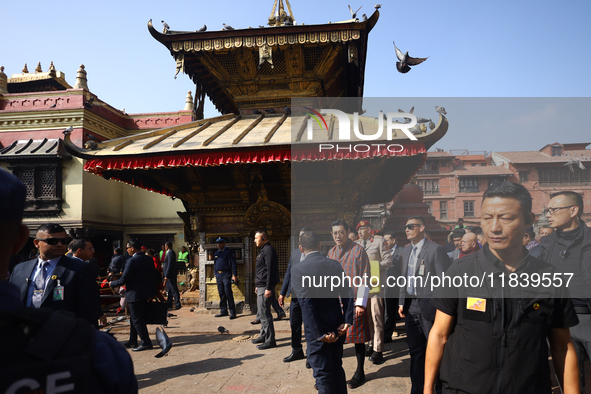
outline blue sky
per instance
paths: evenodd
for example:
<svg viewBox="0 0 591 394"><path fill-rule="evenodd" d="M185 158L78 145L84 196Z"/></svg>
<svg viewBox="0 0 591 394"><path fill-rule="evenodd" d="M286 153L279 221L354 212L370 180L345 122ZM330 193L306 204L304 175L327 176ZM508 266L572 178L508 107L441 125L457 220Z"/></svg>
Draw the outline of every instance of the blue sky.
<svg viewBox="0 0 591 394"><path fill-rule="evenodd" d="M441 148L498 151L539 149L547 143L587 141L585 116L590 103L591 79L589 75L591 26L588 22L591 6L589 1L502 1L491 2L465 1L383 1L380 19L370 34L365 89L365 97L438 97L437 102L449 109L450 129L447 136L436 145ZM106 0L99 2L57 1L51 2L35 0L26 3L4 0L2 8L0 62L8 75L20 72L26 61L31 72L40 60L45 72L51 60L73 86L79 64L86 64L89 89L101 99L129 113L172 111L182 109L187 91L195 88L185 74L174 80L175 64L167 49L152 38L147 29L147 23L151 18L159 30L163 19L175 30L195 30L206 24L209 31L220 29L224 22L238 29L265 24L273 4L273 0L234 1L118 1ZM298 23L314 24L350 19L347 3L354 8L363 7L359 13L372 14L374 2L292 0L291 5ZM405 75L396 72L393 39L400 49L418 57L430 56L428 60ZM564 113L544 100L502 100L506 97L577 97L584 98L560 103L570 110L568 124L564 124ZM447 100L448 98L499 97L491 102L477 100L484 109L481 118L475 119L471 100ZM512 122L501 110L508 106L513 110L512 117L521 119L521 123ZM215 116L213 106L207 106L205 116ZM418 115L433 118L428 109ZM540 123L556 127L538 127ZM539 114L545 122L531 114Z"/></svg>

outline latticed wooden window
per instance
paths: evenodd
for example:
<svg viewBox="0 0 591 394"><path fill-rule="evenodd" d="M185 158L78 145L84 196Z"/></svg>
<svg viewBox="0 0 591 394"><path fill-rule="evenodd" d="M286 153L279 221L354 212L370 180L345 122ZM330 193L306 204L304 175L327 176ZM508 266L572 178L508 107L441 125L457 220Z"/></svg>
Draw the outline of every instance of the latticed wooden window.
<svg viewBox="0 0 591 394"><path fill-rule="evenodd" d="M40 170L40 190L39 197L56 197L56 174L55 169Z"/></svg>
<svg viewBox="0 0 591 394"><path fill-rule="evenodd" d="M29 170L24 170L19 173L19 177L20 179L26 187L26 197L27 199L36 197L35 196L35 183L34 170L33 169Z"/></svg>
<svg viewBox="0 0 591 394"><path fill-rule="evenodd" d="M304 48L304 62L306 71L312 71L320 59L325 48L326 47L322 47L318 46L316 47Z"/></svg>
<svg viewBox="0 0 591 394"><path fill-rule="evenodd" d="M270 244L275 248L279 262L278 267L279 274L280 278L283 278L287 269L288 261L289 263L290 254L289 239L275 239L271 238ZM255 259L261 249L255 246Z"/></svg>

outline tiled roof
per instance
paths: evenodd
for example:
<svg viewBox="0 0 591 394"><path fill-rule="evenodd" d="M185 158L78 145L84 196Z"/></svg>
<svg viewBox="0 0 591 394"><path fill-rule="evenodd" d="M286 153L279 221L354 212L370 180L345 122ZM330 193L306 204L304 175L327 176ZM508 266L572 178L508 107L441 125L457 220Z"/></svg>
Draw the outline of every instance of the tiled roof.
<svg viewBox="0 0 591 394"><path fill-rule="evenodd" d="M494 153L510 162L518 164L521 163L565 163L573 158L577 158L584 162L587 161L591 161L591 150L587 149L588 150L578 150L562 151L565 153L561 156L553 156L537 151L526 151L504 152L496 152Z"/></svg>
<svg viewBox="0 0 591 394"><path fill-rule="evenodd" d="M457 176L482 176L489 175L493 176L508 175L513 175L513 172L503 166L476 166L474 167L466 167L461 169L457 169L454 171Z"/></svg>
<svg viewBox="0 0 591 394"><path fill-rule="evenodd" d="M62 139L49 139L45 138L41 140L21 140L15 141L5 148L0 150L0 159L17 158L53 157L57 156L62 157L71 157L71 155L65 151L64 145Z"/></svg>
<svg viewBox="0 0 591 394"><path fill-rule="evenodd" d="M434 151L436 152L428 152L428 158L438 158L442 157L451 158L455 158L455 155L453 155L448 152L440 152Z"/></svg>

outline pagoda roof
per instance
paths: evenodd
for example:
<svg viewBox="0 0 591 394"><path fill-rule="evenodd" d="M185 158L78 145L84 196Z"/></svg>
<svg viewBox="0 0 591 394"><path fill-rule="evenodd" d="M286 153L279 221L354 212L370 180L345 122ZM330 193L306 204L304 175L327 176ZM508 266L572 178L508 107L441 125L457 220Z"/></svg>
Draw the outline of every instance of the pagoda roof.
<svg viewBox="0 0 591 394"><path fill-rule="evenodd" d="M325 24L281 26L199 32L167 30L165 34L157 31L150 20L147 25L150 34L169 49L177 64L177 73L183 71L197 84L197 93L205 93L222 114L237 113L246 108L267 108L288 105L292 97L362 97L368 34L380 18L377 10L365 21L353 20ZM269 49L269 62L261 51Z"/></svg>
<svg viewBox="0 0 591 394"><path fill-rule="evenodd" d="M35 140L31 139L27 140L18 140L6 147L0 150L0 160L21 159L29 159L53 157L68 158L72 156L65 150L63 141L60 139L50 139L45 138Z"/></svg>

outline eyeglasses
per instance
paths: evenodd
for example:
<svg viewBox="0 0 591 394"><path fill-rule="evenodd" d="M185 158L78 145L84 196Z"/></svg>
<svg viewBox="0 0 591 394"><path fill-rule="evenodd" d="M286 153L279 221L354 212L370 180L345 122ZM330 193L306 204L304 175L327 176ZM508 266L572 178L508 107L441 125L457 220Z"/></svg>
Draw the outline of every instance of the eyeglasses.
<svg viewBox="0 0 591 394"><path fill-rule="evenodd" d="M403 230L404 229L412 230L414 226L415 227L419 227L422 225L420 224L407 224L403 226Z"/></svg>
<svg viewBox="0 0 591 394"><path fill-rule="evenodd" d="M558 207L552 207L554 208L548 207L546 208L548 213L552 216L556 214L559 210L564 209L571 208L577 205L570 205L572 206Z"/></svg>
<svg viewBox="0 0 591 394"><path fill-rule="evenodd" d="M50 245L55 246L59 243L58 242L62 244L67 246L71 240L71 238L49 238L47 239L36 239L37 241L41 241L45 242Z"/></svg>

